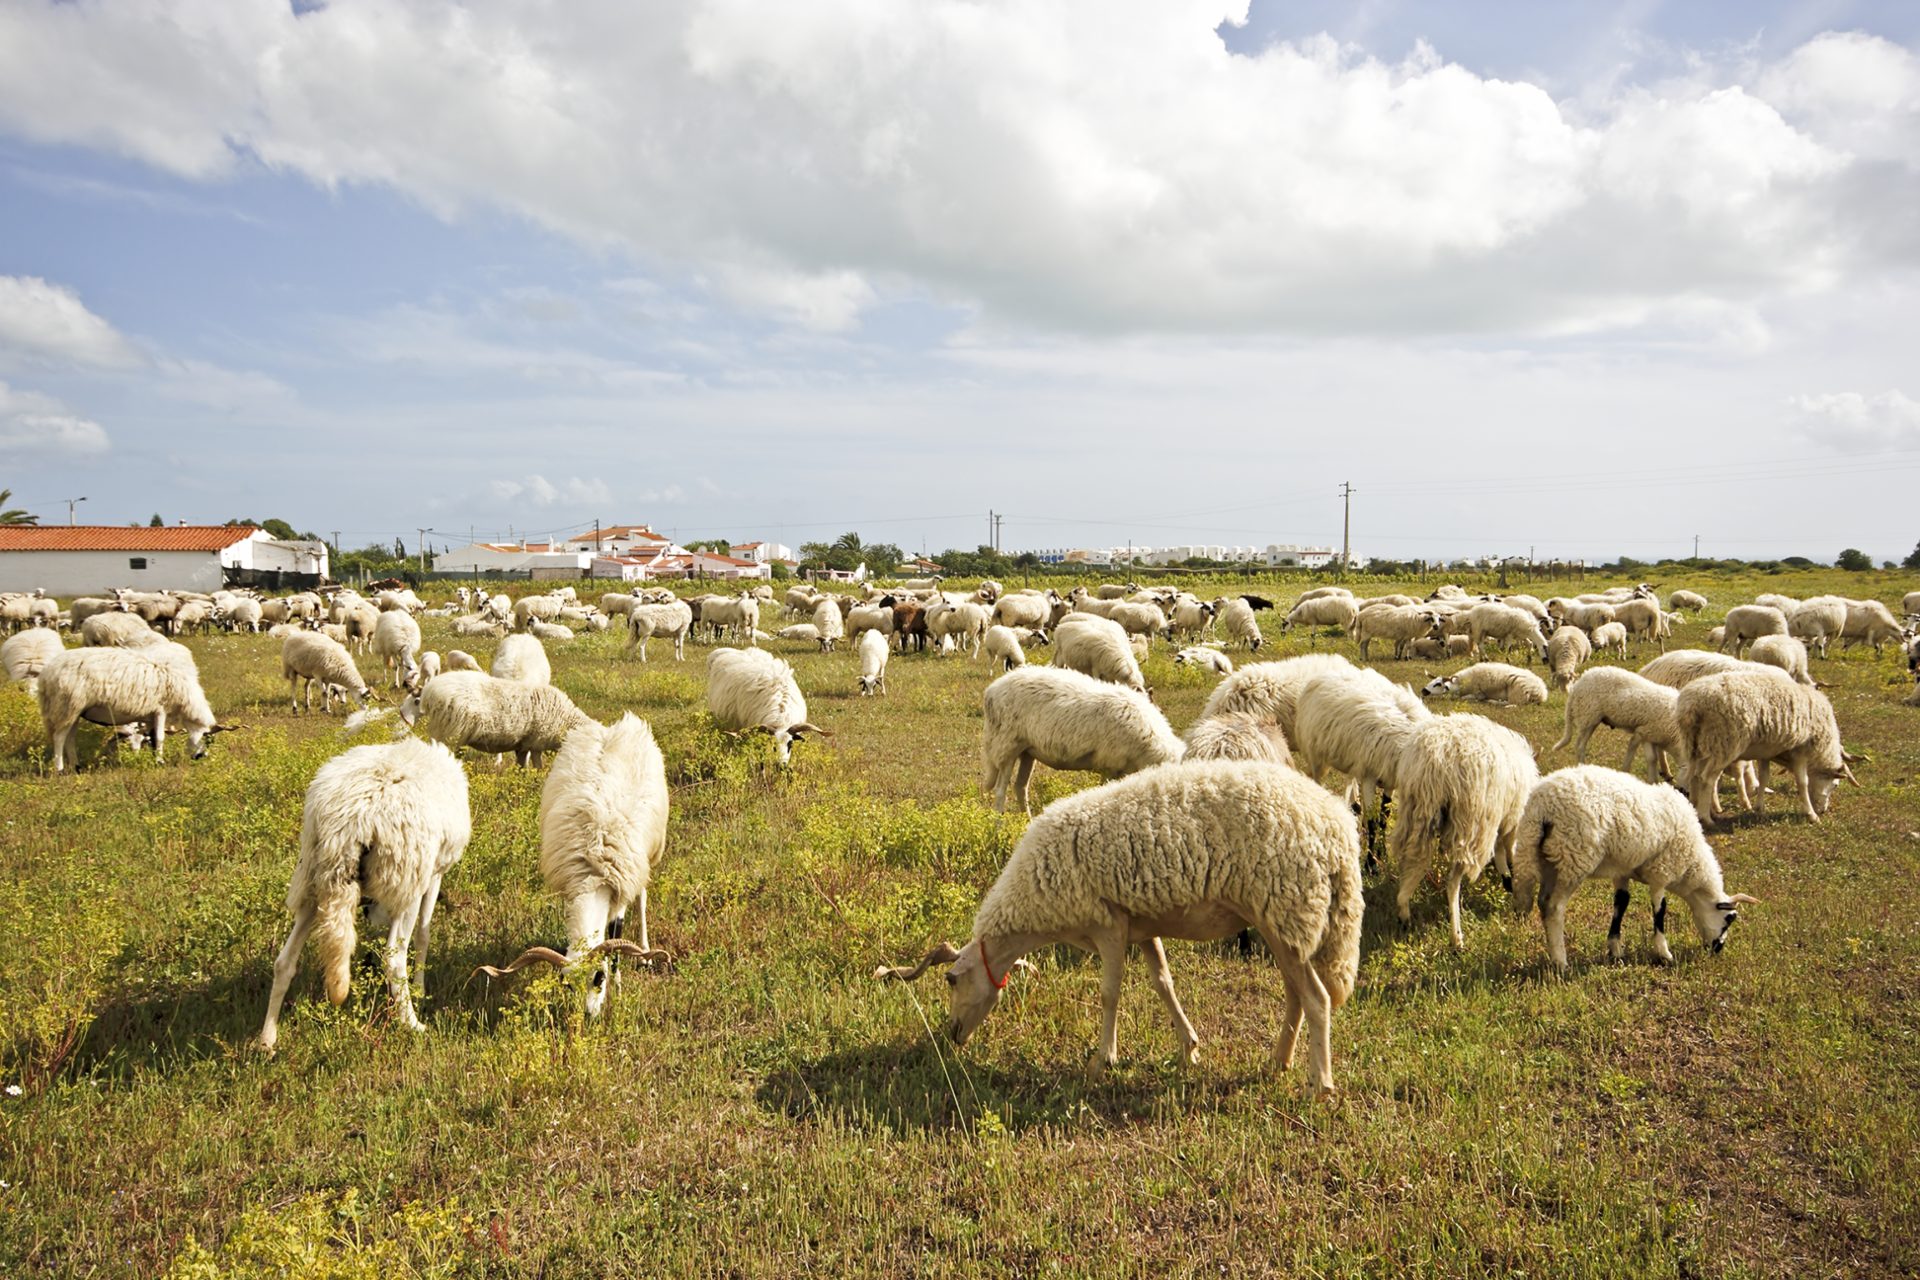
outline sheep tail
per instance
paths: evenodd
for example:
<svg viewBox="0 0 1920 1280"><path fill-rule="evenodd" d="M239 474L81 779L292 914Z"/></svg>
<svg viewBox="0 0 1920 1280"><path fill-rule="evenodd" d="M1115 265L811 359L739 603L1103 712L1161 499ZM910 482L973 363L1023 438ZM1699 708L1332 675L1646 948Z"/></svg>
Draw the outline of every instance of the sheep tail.
<svg viewBox="0 0 1920 1280"><path fill-rule="evenodd" d="M1358 977L1361 932L1365 906L1362 888L1360 853L1357 842L1344 843L1331 860L1329 879L1330 897L1326 927L1311 963L1327 990L1332 1006L1336 1009L1344 1005L1352 993Z"/></svg>
<svg viewBox="0 0 1920 1280"><path fill-rule="evenodd" d="M357 880L338 886L329 886L319 897L312 937L318 956L328 1000L335 1005L344 1004L350 989L350 964L356 943L355 916L359 897Z"/></svg>

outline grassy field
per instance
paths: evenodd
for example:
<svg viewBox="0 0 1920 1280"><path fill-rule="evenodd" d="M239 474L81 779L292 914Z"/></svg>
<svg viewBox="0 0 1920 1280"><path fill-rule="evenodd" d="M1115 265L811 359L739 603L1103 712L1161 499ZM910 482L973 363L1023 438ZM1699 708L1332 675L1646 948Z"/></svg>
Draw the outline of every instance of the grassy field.
<svg viewBox="0 0 1920 1280"><path fill-rule="evenodd" d="M343 744L339 717L292 718L269 637L191 639L216 712L245 726L196 762L93 764L90 734L79 777L50 777L36 708L17 687L0 695L0 1275L505 1276L895 1274L1890 1276L1920 1272L1920 754L1903 663L1859 649L1818 662L1850 747L1872 758L1816 827L1783 794L1715 840L1732 889L1756 894L1720 956L1704 955L1683 910L1673 918L1676 966L1651 967L1646 894L1635 891L1625 964L1604 962L1607 888L1590 884L1570 917L1573 970L1551 974L1536 921L1510 915L1493 876L1472 891L1465 953L1451 950L1439 890L1425 890L1405 931L1371 881L1359 992L1332 1024L1339 1102L1310 1102L1303 1073L1266 1072L1282 1006L1278 971L1217 946L1169 945L1179 989L1202 1040L1202 1066L1179 1069L1166 1019L1136 962L1123 997L1120 1067L1088 1072L1099 1004L1095 961L1045 952L963 1052L930 1035L945 988L872 983L875 963L915 958L934 937L958 940L1025 821L989 812L976 789L982 662L896 655L885 700L855 697L854 658L788 650L817 721L837 734L778 772L766 742L724 739L704 714L704 648L642 667L608 634L553 648L555 680L600 719L629 708L653 722L676 790L668 856L656 873L651 933L680 960L668 975L630 973L606 1020L587 1025L570 979L468 977L564 930L535 872L539 774L469 762L475 835L437 914L420 1037L391 1023L374 972L360 968L347 1006L326 1006L310 957L292 991L275 1059L247 1048L263 1013L308 780ZM1675 642L1699 646L1722 610L1759 592L1875 594L1896 604L1908 580L1830 572L1690 580L1716 603ZM1191 722L1212 685L1156 647L1147 675L1177 729ZM1563 698L1539 708L1487 710L1544 749L1558 737ZM1353 646L1338 638L1277 635L1267 657ZM1095 782L1039 769L1036 804ZM426 622L428 646L491 653ZM1397 680L1462 665L1379 662ZM1621 735L1602 730L1594 758L1617 763ZM1542 597L1580 584L1529 583Z"/></svg>

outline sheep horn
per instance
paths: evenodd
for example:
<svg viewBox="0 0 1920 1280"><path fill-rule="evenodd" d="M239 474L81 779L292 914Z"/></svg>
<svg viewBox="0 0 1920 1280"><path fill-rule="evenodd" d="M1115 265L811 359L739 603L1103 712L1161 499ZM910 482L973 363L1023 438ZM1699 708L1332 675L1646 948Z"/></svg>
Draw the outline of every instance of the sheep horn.
<svg viewBox="0 0 1920 1280"><path fill-rule="evenodd" d="M1744 893L1736 893L1729 896L1729 901L1738 904L1743 904L1760 905L1762 900Z"/></svg>
<svg viewBox="0 0 1920 1280"><path fill-rule="evenodd" d="M1866 760L1866 756L1848 751L1843 747L1841 751L1843 761L1849 764L1857 762L1862 762Z"/></svg>
<svg viewBox="0 0 1920 1280"><path fill-rule="evenodd" d="M548 947L535 946L529 948L511 963L501 968L485 965L478 966L474 972L478 974L483 973L491 977L505 977L535 962L546 963L558 968L565 968L569 963L566 956Z"/></svg>
<svg viewBox="0 0 1920 1280"><path fill-rule="evenodd" d="M934 948L915 966L888 967L883 965L876 969L873 976L877 980L894 980L908 982L915 980L934 964L949 964L958 959L962 953L950 943L944 942Z"/></svg>
<svg viewBox="0 0 1920 1280"><path fill-rule="evenodd" d="M595 947L589 954L614 954L628 956L651 964L657 961L670 966L674 962L670 952L660 948L651 949L645 948L627 939L616 938L604 941Z"/></svg>
<svg viewBox="0 0 1920 1280"><path fill-rule="evenodd" d="M792 727L792 732L797 734L801 732L810 732L830 739L835 735L831 732L809 722L802 722Z"/></svg>
<svg viewBox="0 0 1920 1280"><path fill-rule="evenodd" d="M1848 782L1856 786L1860 786L1859 781L1849 765L1843 763L1841 774Z"/></svg>

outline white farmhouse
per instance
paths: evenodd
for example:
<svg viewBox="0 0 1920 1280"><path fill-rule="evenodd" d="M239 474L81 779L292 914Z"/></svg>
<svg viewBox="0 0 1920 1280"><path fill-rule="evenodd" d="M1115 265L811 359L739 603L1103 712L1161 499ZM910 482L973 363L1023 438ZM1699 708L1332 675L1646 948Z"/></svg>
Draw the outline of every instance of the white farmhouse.
<svg viewBox="0 0 1920 1280"><path fill-rule="evenodd" d="M61 597L109 592L115 589L213 591L245 573L305 575L324 580L329 567L325 543L275 540L261 528L250 526L169 526L157 527L0 525L0 591L43 591Z"/></svg>

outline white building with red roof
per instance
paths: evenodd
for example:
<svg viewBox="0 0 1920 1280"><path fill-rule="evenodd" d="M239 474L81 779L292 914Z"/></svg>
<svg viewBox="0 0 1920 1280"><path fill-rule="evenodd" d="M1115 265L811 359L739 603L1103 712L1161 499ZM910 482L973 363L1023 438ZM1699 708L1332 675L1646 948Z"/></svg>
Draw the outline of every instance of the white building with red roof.
<svg viewBox="0 0 1920 1280"><path fill-rule="evenodd" d="M325 576L329 567L325 543L275 540L265 530L251 526L57 526L0 525L0 591L34 592L63 597L110 592L115 589L215 591L224 585L229 569Z"/></svg>

